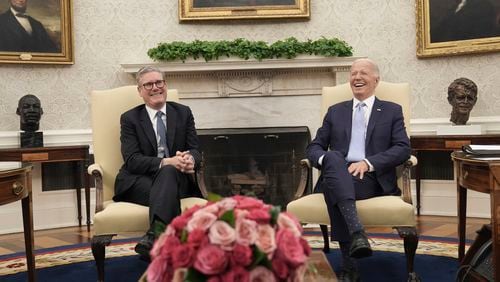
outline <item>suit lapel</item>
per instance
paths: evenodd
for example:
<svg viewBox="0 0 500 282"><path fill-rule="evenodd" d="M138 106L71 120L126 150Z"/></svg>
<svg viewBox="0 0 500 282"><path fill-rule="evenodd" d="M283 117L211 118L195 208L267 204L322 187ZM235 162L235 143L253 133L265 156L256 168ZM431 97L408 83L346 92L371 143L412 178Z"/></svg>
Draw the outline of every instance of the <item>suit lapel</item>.
<svg viewBox="0 0 500 282"><path fill-rule="evenodd" d="M344 114L347 118L345 119L345 123L342 123L346 126L345 127L344 129L347 142L347 146L349 146L351 138L352 126L352 119L353 115L352 111L353 105L353 100L349 100L351 101L347 101L344 105L345 106L344 110L345 112Z"/></svg>
<svg viewBox="0 0 500 282"><path fill-rule="evenodd" d="M139 115L140 119L140 122L146 134L145 134L152 147L156 150L158 150L157 145L158 147L156 135L150 119L146 109L144 105L143 106L140 111Z"/></svg>
<svg viewBox="0 0 500 282"><path fill-rule="evenodd" d="M365 141L365 144L368 144L368 140L369 141L374 130L374 128L379 118L383 112L382 104L380 100L376 97L371 111L371 113L369 119Z"/></svg>
<svg viewBox="0 0 500 282"><path fill-rule="evenodd" d="M170 151L170 154L174 154L175 156L175 152L172 151L174 142L175 132L177 120L177 116L175 111L173 107L167 102L166 107L167 130L167 145Z"/></svg>

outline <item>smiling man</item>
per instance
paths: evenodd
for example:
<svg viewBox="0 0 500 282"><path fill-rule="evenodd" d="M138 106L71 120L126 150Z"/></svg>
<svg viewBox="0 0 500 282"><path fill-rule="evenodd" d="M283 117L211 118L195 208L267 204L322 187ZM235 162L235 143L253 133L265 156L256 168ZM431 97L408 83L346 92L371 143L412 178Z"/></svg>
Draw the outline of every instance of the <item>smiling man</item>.
<svg viewBox="0 0 500 282"><path fill-rule="evenodd" d="M173 102L166 102L167 94L167 86L162 72L158 69L148 66L139 70L136 77L138 93L143 99L144 103L122 114L120 121L121 131L121 150L124 163L116 178L114 200L130 202L142 205L149 206L150 228L135 247L135 251L141 255L145 260L149 260L149 253L155 239L154 234L155 226L169 224L174 217L180 214L180 199L191 196L202 196L192 175L201 161L201 155L198 150L199 142L196 132L194 118L189 107Z"/></svg>
<svg viewBox="0 0 500 282"><path fill-rule="evenodd" d="M405 128L403 115L401 106L394 103L380 100L375 97L374 93L380 79L378 66L371 59L358 59L352 64L350 72L350 84L354 99L336 104L329 108L321 126L318 130L315 138L307 148L307 156L313 165L322 172L314 190L324 194L332 227L332 239L338 241L343 256L343 269L339 276L339 281L360 281L355 259L370 256L372 251L363 227L357 215L355 201L385 195L399 195L400 191L396 182L396 168L410 157L410 144Z"/></svg>

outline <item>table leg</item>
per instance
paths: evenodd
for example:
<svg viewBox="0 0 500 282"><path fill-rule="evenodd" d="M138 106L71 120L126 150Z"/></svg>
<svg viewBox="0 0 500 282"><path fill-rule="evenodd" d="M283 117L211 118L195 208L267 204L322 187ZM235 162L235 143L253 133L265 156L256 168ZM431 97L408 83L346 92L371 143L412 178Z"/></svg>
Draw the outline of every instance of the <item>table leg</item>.
<svg viewBox="0 0 500 282"><path fill-rule="evenodd" d="M420 165L417 165L415 168L415 172L416 192L416 204L417 216L420 216L420 203L421 183L421 170ZM414 154L417 159L417 161L419 156L418 151L414 151Z"/></svg>
<svg viewBox="0 0 500 282"><path fill-rule="evenodd" d="M90 232L91 219L90 218L90 191L89 182L90 182L88 173L85 173L84 180L84 184L86 207L86 217L87 231ZM84 169L84 172L86 172L86 169Z"/></svg>
<svg viewBox="0 0 500 282"><path fill-rule="evenodd" d="M34 242L33 220L32 207L32 196L31 187L28 196L22 199L22 205L23 223L24 231L25 249L27 262L28 274L28 281L32 282L36 281L35 270ZM29 175L28 180L28 186L32 187L31 186L31 178Z"/></svg>
<svg viewBox="0 0 500 282"><path fill-rule="evenodd" d="M490 165L490 171L492 172L494 181L491 186L490 196L491 212L492 242L493 254L492 260L494 272L493 275L493 281L500 281L500 165Z"/></svg>
<svg viewBox="0 0 500 282"><path fill-rule="evenodd" d="M460 262L463 260L465 252L465 243L466 221L466 216L467 194L467 189L462 187L457 183L457 201L458 209L457 207L458 215L458 235L459 239L458 252L458 259Z"/></svg>
<svg viewBox="0 0 500 282"><path fill-rule="evenodd" d="M79 227L83 226L82 225L81 203L81 189L80 185L77 185L76 189L77 203L77 207L78 217ZM83 162L73 162L75 170L73 176L74 178L72 179L76 180L78 175L82 175L83 177L83 170L84 170L83 166L84 166Z"/></svg>

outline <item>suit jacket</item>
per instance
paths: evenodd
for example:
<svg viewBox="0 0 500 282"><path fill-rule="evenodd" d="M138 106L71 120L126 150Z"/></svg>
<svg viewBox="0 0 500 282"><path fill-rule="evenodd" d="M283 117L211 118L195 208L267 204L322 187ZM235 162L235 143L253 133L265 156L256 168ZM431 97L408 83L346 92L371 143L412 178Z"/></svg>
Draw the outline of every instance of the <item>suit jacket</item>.
<svg viewBox="0 0 500 282"><path fill-rule="evenodd" d="M391 102L375 99L367 128L365 143L365 158L373 165L377 179L385 192L392 192L397 186L395 168L409 158L411 152L409 139L406 132L401 106ZM318 163L319 158L329 150L340 151L345 158L348 154L351 135L353 99L333 105L329 108L322 125L318 130L315 139L308 145L306 153L313 166L321 169ZM322 178L319 178L316 188L316 192L321 186Z"/></svg>
<svg viewBox="0 0 500 282"><path fill-rule="evenodd" d="M120 121L121 129L121 150L124 162L116 178L115 187L115 197L118 197L128 189L133 186L139 177L154 177L160 167L161 158L157 157L157 142L156 135L146 109L145 105L140 105L122 114ZM196 133L194 118L189 107L173 102L167 102L166 108L167 126L167 143L169 150L170 156L174 156L177 151L185 151L189 150L195 161L196 169L201 161L201 155L199 151L199 140ZM198 188L195 182L189 176L191 188Z"/></svg>
<svg viewBox="0 0 500 282"><path fill-rule="evenodd" d="M60 52L60 50L49 36L44 27L40 22L29 16L27 16L32 28L32 34L28 34L9 9L4 13L0 15L0 51L21 52Z"/></svg>

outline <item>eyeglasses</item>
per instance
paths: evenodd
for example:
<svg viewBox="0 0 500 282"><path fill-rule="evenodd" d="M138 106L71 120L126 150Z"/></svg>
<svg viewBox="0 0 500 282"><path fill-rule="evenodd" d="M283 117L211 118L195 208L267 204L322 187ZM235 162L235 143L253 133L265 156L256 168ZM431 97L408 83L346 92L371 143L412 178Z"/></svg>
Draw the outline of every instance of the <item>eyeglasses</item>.
<svg viewBox="0 0 500 282"><path fill-rule="evenodd" d="M156 85L157 88L163 88L165 85L165 81L163 80L156 80L158 81L150 82L149 82L142 84L142 87L147 90L152 90L154 85Z"/></svg>

